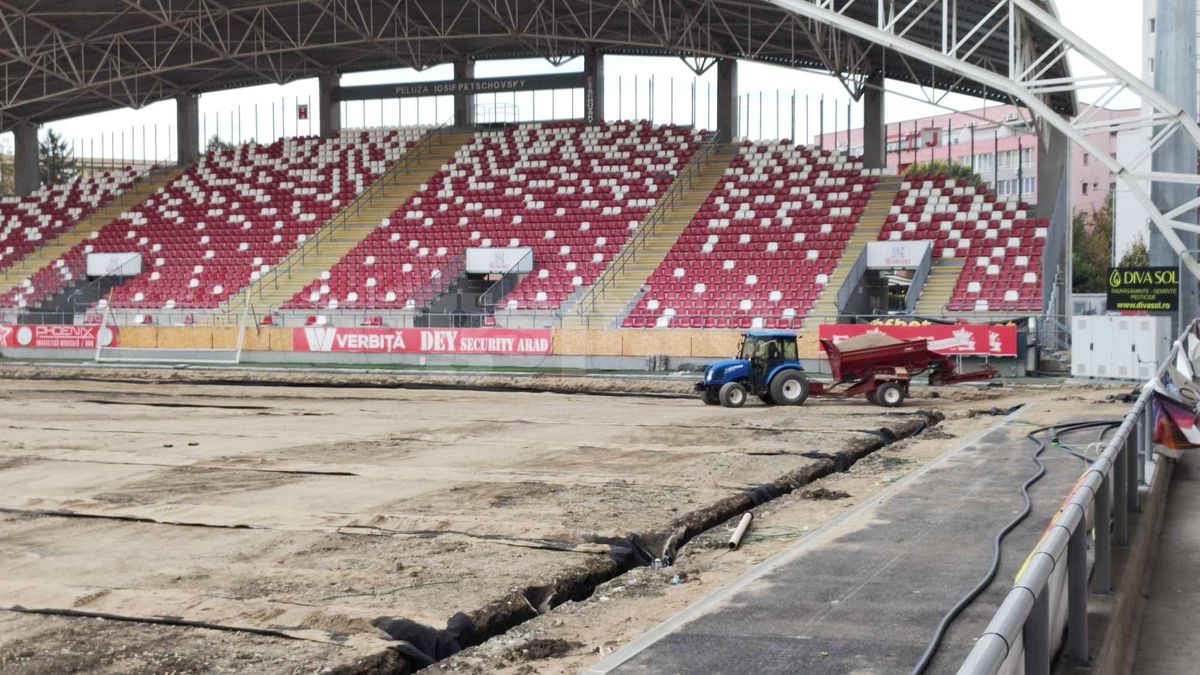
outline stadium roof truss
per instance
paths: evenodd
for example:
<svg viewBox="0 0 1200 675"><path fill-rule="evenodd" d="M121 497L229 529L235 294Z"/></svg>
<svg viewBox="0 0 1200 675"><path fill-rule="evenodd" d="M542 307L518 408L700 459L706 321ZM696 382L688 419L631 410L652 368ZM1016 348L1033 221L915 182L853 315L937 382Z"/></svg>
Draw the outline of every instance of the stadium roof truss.
<svg viewBox="0 0 1200 675"><path fill-rule="evenodd" d="M1176 219L1200 205L1200 197L1159 212L1150 200L1147 181L1200 185L1196 175L1134 170L1094 147L1088 134L1144 128L1150 137L1145 159L1165 143L1187 143L1200 148L1200 129L1185 113L1060 24L1050 0L86 0L0 0L0 129L110 109L141 106L178 95L289 81L320 75L403 67L423 68L458 60L537 57L559 64L592 48L607 54L679 56L698 72L727 57L833 72L857 98L872 75L920 85L932 103L950 91L1018 104L1041 129L1056 128L1111 169L1143 205L1176 251L1185 254L1175 229L1200 230ZM1103 121L1087 111L1075 118L1079 92L1090 91L1100 106L1126 94L1139 99L1142 115ZM1088 66L1095 75L1073 76L1068 57ZM1187 266L1200 277L1200 265L1185 255Z"/></svg>
<svg viewBox="0 0 1200 675"><path fill-rule="evenodd" d="M903 55L885 58L883 50L870 41L847 35L828 22L804 18L764 0L85 0L0 0L0 128L115 108L138 107L182 93L211 91L267 83L283 83L319 75L402 67L424 68L461 59L540 57L558 65L593 48L608 54L679 56L698 73L721 57L734 57L794 67L825 70L839 75L855 97L861 94L866 75L883 71L888 78L1007 101L1005 92ZM958 58L995 72L1008 61L1008 48L994 26L998 13L982 0L957 1L960 22L990 20L986 30L962 33ZM897 33L926 44L938 40L938 27L929 17L942 0L918 0L896 10ZM1050 104L1060 111L1073 112L1074 101L1068 95L1050 94ZM1050 36L1029 36L1040 47L1050 46ZM1064 63L1049 63L1048 71L1065 75Z"/></svg>
<svg viewBox="0 0 1200 675"><path fill-rule="evenodd" d="M819 22L916 61L923 62L1003 94L1028 111L1041 130L1056 129L1105 165L1146 209L1156 227L1192 274L1200 279L1200 264L1177 232L1200 232L1200 227L1177 219L1200 208L1200 196L1160 210L1150 195L1150 183L1200 186L1200 177L1195 173L1173 173L1149 169L1153 152L1170 142L1194 149L1192 157L1200 156L1200 128L1189 114L1062 25L1051 6L1032 0L772 0L773 4L815 22ZM1150 141L1140 154L1127 163L1107 153L1089 139L1089 135L1141 130ZM991 71L970 57L976 41L998 33L1008 46L1006 64ZM1135 98L1142 113L1132 117L1101 119L1097 113L1118 97ZM1083 92L1094 94L1095 105L1074 118L1053 104L1054 96L1066 94L1076 101ZM919 17L939 34L935 41L911 34L912 17ZM981 17L963 24L961 7L968 4L988 11ZM1069 57L1094 75L1074 75L1066 65Z"/></svg>

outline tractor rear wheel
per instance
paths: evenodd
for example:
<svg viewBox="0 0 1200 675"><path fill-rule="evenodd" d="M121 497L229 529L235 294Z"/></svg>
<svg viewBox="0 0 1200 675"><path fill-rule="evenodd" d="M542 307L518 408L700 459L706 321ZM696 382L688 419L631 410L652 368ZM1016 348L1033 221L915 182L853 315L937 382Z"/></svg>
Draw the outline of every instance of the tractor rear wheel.
<svg viewBox="0 0 1200 675"><path fill-rule="evenodd" d="M783 405L799 405L804 403L808 396L809 390L809 383L803 375L794 371L788 371L779 374L770 382L770 397L777 403Z"/></svg>
<svg viewBox="0 0 1200 675"><path fill-rule="evenodd" d="M899 384L895 382L885 382L876 389L875 396L877 404L887 408L896 407L902 404L905 397L905 393L903 387Z"/></svg>
<svg viewBox="0 0 1200 675"><path fill-rule="evenodd" d="M733 408L739 408L746 402L747 394L746 388L741 384L737 382L729 382L722 386L719 392L719 400L722 406Z"/></svg>

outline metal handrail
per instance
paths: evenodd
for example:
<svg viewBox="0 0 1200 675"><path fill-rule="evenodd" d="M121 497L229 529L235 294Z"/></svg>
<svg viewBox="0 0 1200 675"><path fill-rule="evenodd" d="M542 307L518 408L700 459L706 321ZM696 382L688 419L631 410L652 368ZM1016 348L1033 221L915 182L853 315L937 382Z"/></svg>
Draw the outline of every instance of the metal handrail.
<svg viewBox="0 0 1200 675"><path fill-rule="evenodd" d="M161 167L155 166L142 173L131 183L125 188L112 194L108 201L96 207L76 220L70 227L73 228L84 222L110 206L118 199L154 174L170 172L175 167ZM10 265L0 270L0 290L8 291L19 282L32 277L32 274L16 275L12 273L13 268L41 249L41 247L30 252L20 259L15 261ZM44 242L42 247L52 245L57 241L57 237ZM16 283L9 280L16 279Z"/></svg>
<svg viewBox="0 0 1200 675"><path fill-rule="evenodd" d="M906 312L909 314L914 314L925 283L932 269L933 249L932 245L926 248L926 252L912 277L911 284L906 294L905 299Z"/></svg>
<svg viewBox="0 0 1200 675"><path fill-rule="evenodd" d="M238 303L249 302L253 296L263 298L263 289L270 284L277 289L281 277L286 274L289 280L295 268L306 261L308 256L318 253L321 245L347 226L350 219L359 215L363 208L371 204L390 186L396 184L403 173L399 169L409 167L417 158L425 155L433 145L434 139L443 136L452 125L453 116L440 124L427 129L416 143L398 158L388 172L373 183L327 223L287 256L231 300L227 301L221 311L227 313L232 312Z"/></svg>
<svg viewBox="0 0 1200 675"><path fill-rule="evenodd" d="M1048 672L1053 657L1051 636L1062 628L1054 626L1049 605L1049 581L1062 564L1066 565L1068 607L1066 623L1068 658L1077 663L1088 663L1088 578L1087 513L1094 507L1094 560L1091 577L1092 590L1099 593L1111 592L1112 548L1128 541L1129 512L1140 510L1139 470L1153 453L1153 382L1161 380L1170 364L1174 362L1189 335L1196 335L1199 322L1194 320L1181 334L1152 380L1142 387L1141 394L1105 448L1075 484L1017 576L1013 586L957 672L961 675L995 675L1011 654L1010 647L1023 637L1026 672Z"/></svg>
<svg viewBox="0 0 1200 675"><path fill-rule="evenodd" d="M487 288L479 297L479 306L486 308L495 308L498 304L500 299L513 289L515 283L506 288L505 286L511 282L511 275L523 265L527 259L532 258L533 250L531 249L507 270L502 274L500 279ZM495 294L493 299L493 293L500 288L500 292Z"/></svg>
<svg viewBox="0 0 1200 675"><path fill-rule="evenodd" d="M863 247L854 263L836 293L835 298L836 305L833 310L840 312L847 304L854 291L858 288L867 268L867 248Z"/></svg>
<svg viewBox="0 0 1200 675"><path fill-rule="evenodd" d="M439 274L433 277L411 294L405 302L406 307L411 301L414 309L423 310L431 303L462 273L466 266L466 252L459 254L439 270Z"/></svg>
<svg viewBox="0 0 1200 675"><path fill-rule="evenodd" d="M701 143L683 171L677 176L666 193L656 202L655 206L643 220L638 230L626 243L619 254L611 261L608 267L592 284L588 290L576 303L573 308L575 315L588 314L583 309L594 310L597 301L607 288L613 285L618 277L628 265L636 261L639 250L646 248L646 242L663 220L667 211L675 205L685 191L691 188L695 176L720 143L719 134L715 134Z"/></svg>

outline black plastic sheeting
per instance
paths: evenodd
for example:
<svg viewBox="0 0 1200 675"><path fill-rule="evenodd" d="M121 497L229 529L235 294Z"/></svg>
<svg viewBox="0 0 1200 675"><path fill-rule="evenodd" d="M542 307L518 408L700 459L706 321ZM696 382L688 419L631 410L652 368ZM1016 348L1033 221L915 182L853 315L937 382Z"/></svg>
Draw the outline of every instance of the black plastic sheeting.
<svg viewBox="0 0 1200 675"><path fill-rule="evenodd" d="M394 639L403 643L392 647L410 660L415 667L422 668L458 653L466 646L479 643L476 627L469 617L460 612L450 618L445 629L437 629L407 619L391 617L381 617L374 620L374 625Z"/></svg>

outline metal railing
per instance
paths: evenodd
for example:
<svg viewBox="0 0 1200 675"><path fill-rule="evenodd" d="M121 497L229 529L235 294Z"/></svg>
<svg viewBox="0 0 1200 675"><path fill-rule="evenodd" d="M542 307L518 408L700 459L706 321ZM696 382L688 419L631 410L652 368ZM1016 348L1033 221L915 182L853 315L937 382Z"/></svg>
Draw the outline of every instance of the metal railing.
<svg viewBox="0 0 1200 675"><path fill-rule="evenodd" d="M905 297L905 306L908 314L914 313L925 284L932 269L932 255L933 247L931 246L926 248L926 253L923 257L912 278L911 283Z"/></svg>
<svg viewBox="0 0 1200 675"><path fill-rule="evenodd" d="M164 167L155 165L135 177L129 185L119 191L114 191L107 201L97 206L89 212L83 214L72 224L65 227L56 234L54 238L44 241L40 247L28 252L21 258L14 261L9 265L0 270L0 292L8 291L23 281L32 277L39 269L29 274L15 274L12 270L29 257L39 252L42 247L54 245L60 235L74 228L112 206L117 201L136 188L149 178L176 170L176 167ZM105 222L101 227L109 223Z"/></svg>
<svg viewBox="0 0 1200 675"><path fill-rule="evenodd" d="M1111 593L1113 547L1129 543L1129 513L1140 510L1139 488L1146 463L1153 454L1153 386L1147 383L1131 410L1099 456L1081 476L1020 571L1013 586L958 671L962 675L995 675L1013 652L1019 638L1023 643L1025 672L1050 673L1054 635L1060 635L1063 625L1053 625L1049 596L1051 577L1066 565L1066 656L1075 663L1088 663L1088 591L1101 594ZM1161 380L1169 364L1173 363L1189 334L1196 335L1197 321L1193 321L1178 339L1152 381ZM1094 563L1088 588L1087 512L1093 508Z"/></svg>
<svg viewBox="0 0 1200 675"><path fill-rule="evenodd" d="M363 209L382 196L388 187L398 184L401 177L407 175L408 169L413 163L427 154L437 139L445 135L452 125L453 116L442 123L425 130L418 142L404 152L387 172L373 183L297 248L271 268L257 280L253 281L236 296L227 301L221 309L227 313L236 312L237 307L255 298L262 299L265 288L278 289L281 278L290 279L294 270L307 261L308 257L318 254L322 243L331 239L336 234L347 227L352 219L360 215Z"/></svg>
<svg viewBox="0 0 1200 675"><path fill-rule="evenodd" d="M478 301L480 307L494 311L501 299L514 289L519 282L517 275L522 266L532 268L533 249L530 249L526 254L502 274L501 278L494 283L479 296Z"/></svg>
<svg viewBox="0 0 1200 675"><path fill-rule="evenodd" d="M708 159L715 151L720 142L718 133L713 135L701 143L683 171L678 175L666 192L642 221L638 229L626 243L620 252L610 263L607 269L596 279L588 290L575 304L573 309L576 315L583 315L595 310L596 303L615 282L629 265L636 262L638 252L646 248L648 238L653 235L657 227L665 218L666 213L675 206L684 192L691 188L696 177Z"/></svg>
<svg viewBox="0 0 1200 675"><path fill-rule="evenodd" d="M460 253L444 266L424 284L419 288L405 301L405 305L413 307L419 311L425 309L444 292L446 288L456 280L466 268L466 253Z"/></svg>
<svg viewBox="0 0 1200 675"><path fill-rule="evenodd" d="M834 309L839 312L846 307L851 297L860 284L866 272L867 266L867 248L863 247L836 293Z"/></svg>

